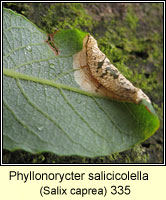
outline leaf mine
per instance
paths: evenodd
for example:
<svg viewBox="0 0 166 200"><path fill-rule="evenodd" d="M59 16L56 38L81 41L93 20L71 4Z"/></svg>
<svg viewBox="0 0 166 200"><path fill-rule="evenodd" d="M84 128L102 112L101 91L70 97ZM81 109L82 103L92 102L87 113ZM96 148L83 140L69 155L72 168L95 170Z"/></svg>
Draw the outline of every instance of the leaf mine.
<svg viewBox="0 0 166 200"><path fill-rule="evenodd" d="M90 34L84 38L82 51L79 52L73 56L74 60L73 65L74 69L77 69L74 74L76 82L79 84L81 88L89 92L96 93L100 94L113 99L120 101L133 102L137 104L141 101L145 100L150 103L151 103L150 99L147 96L140 88L134 87L132 83L124 77L114 65L110 63L109 59L106 56L98 47L97 42Z"/></svg>

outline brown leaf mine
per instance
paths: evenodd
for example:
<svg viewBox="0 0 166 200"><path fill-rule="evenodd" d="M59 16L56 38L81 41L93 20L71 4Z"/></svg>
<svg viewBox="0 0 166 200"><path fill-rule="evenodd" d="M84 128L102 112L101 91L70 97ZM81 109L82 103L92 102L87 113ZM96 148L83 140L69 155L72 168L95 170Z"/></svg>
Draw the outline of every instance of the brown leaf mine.
<svg viewBox="0 0 166 200"><path fill-rule="evenodd" d="M48 34L48 37L46 41L44 41L48 44L55 54L55 55L59 55L59 51L55 45L54 42L54 36L58 30L56 31L52 34Z"/></svg>
<svg viewBox="0 0 166 200"><path fill-rule="evenodd" d="M98 47L97 42L91 35L87 35L83 42L83 50L74 55L73 68L77 69L74 73L75 79L82 89L86 90L86 91L103 95L112 99L123 101L138 103L144 99L150 103L150 99L145 95L141 89L134 87L132 83L124 77L114 65L110 63L109 59L102 53Z"/></svg>

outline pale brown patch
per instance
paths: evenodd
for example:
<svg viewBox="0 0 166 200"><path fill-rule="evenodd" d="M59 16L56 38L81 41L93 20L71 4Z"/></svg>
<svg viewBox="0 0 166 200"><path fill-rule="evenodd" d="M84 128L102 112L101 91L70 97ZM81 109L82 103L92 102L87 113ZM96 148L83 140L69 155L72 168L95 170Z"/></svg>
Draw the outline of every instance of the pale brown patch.
<svg viewBox="0 0 166 200"><path fill-rule="evenodd" d="M105 54L101 52L97 45L97 44L96 40L91 36L89 35L84 39L83 43L83 47L82 51L79 52L73 56L74 61L73 64L74 69L78 69L74 72L75 81L79 84L81 88L89 92L95 93L98 94L114 99L118 100L123 101L138 103L143 99L144 99L149 102L150 102L149 98L143 93L141 89L134 87L132 83L125 78L114 65L111 64L109 60L105 55Z"/></svg>

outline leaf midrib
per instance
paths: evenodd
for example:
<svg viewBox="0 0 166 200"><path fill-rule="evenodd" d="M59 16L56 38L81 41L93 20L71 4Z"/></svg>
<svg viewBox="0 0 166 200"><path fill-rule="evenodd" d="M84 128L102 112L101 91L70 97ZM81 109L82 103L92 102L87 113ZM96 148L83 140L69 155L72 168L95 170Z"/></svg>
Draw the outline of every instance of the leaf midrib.
<svg viewBox="0 0 166 200"><path fill-rule="evenodd" d="M75 87L73 87L59 83L55 82L54 80L50 80L37 77L28 75L18 72L15 71L10 69L3 68L3 74L5 75L16 79L20 79L34 82L54 87L61 89L63 89L79 93L83 95L89 96L92 97L96 97L105 99L107 97L101 96L101 95L88 92Z"/></svg>
<svg viewBox="0 0 166 200"><path fill-rule="evenodd" d="M106 97L102 96L98 94L91 93L80 89L78 88L73 87L59 83L55 82L55 80L50 80L37 77L28 75L18 72L17 72L13 70L4 68L3 70L3 74L10 77L17 79L17 80L20 79L34 82L58 88L61 92L61 89L63 89L71 91L84 95L88 96L93 98L94 101L94 97L105 99L109 99ZM106 113L96 101L95 102L100 108L107 116L112 122L117 129L118 131L122 133L122 132L119 127L115 124L115 122L110 119ZM120 103L124 103L124 104L126 103L122 102Z"/></svg>

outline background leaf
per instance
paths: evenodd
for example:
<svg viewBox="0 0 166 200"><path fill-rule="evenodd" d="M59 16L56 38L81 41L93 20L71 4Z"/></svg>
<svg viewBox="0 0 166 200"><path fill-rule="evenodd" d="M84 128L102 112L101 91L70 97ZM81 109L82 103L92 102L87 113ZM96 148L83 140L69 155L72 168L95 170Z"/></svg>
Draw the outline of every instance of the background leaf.
<svg viewBox="0 0 166 200"><path fill-rule="evenodd" d="M152 105L144 105L145 103L138 105L131 103L122 103L95 97L81 90L75 81L73 73L73 59L72 55L82 49L80 43L86 34L77 30L61 31L55 37L55 42L60 50L60 55L56 56L50 47L46 44L47 35L36 27L36 26L23 17L9 10L4 9L3 36L3 52L4 56L3 61L4 72L3 83L3 108L4 112L3 119L3 130L4 148L9 150L22 149L34 153L46 151L53 152L59 155L79 155L91 157L102 155L108 155L112 153L122 151L129 148L135 144L142 142L153 134L159 126L159 120L155 113L146 108ZM75 40L70 39L75 35Z"/></svg>

